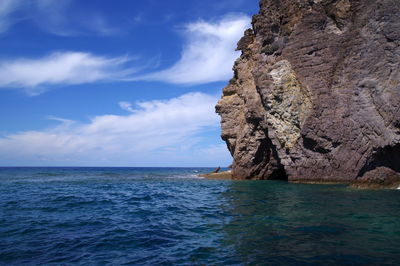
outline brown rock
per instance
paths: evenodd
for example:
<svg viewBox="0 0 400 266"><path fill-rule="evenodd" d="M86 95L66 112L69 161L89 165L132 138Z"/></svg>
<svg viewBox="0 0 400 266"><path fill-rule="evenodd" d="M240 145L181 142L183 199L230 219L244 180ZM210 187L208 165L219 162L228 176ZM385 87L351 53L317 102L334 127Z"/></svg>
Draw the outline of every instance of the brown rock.
<svg viewBox="0 0 400 266"><path fill-rule="evenodd" d="M198 175L201 177L208 179L225 180L231 180L232 178L232 176L231 171L224 171L222 172L214 173L204 174Z"/></svg>
<svg viewBox="0 0 400 266"><path fill-rule="evenodd" d="M400 2L396 0L371 1L366 0L260 0L260 13L253 17L253 29L247 30L238 47L243 53L235 63L233 78L223 91L223 95L215 110L221 115L222 137L233 157L232 176L237 179L287 179L291 181L353 181L381 167L400 173Z"/></svg>
<svg viewBox="0 0 400 266"><path fill-rule="evenodd" d="M385 188L392 189L396 189L400 187L400 174L395 172L391 169L384 167L379 167L373 170L372 170L367 173L361 178L352 183L352 186L358 188L376 189Z"/></svg>

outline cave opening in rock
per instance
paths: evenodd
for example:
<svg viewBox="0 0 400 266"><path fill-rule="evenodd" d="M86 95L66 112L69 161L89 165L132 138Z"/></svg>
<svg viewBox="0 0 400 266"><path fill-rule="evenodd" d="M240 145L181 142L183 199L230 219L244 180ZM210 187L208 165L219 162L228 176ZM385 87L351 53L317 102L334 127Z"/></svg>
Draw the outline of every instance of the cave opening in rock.
<svg viewBox="0 0 400 266"><path fill-rule="evenodd" d="M288 177L284 168L282 167L276 170L269 176L268 180L273 180L288 181Z"/></svg>
<svg viewBox="0 0 400 266"><path fill-rule="evenodd" d="M357 177L361 177L366 173L379 167L386 167L391 169L397 172L400 172L400 144L393 145L395 146L390 145L384 146L386 147L376 149L374 153L373 153L371 157L360 171Z"/></svg>

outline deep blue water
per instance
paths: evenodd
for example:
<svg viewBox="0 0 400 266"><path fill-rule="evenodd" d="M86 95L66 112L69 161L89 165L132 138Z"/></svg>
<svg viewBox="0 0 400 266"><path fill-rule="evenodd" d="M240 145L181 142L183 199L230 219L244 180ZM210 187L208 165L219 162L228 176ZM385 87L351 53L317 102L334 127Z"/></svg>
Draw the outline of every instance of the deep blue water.
<svg viewBox="0 0 400 266"><path fill-rule="evenodd" d="M202 265L268 265L335 264L339 265L400 264L400 190L356 190L340 185L314 185L296 184L274 181L222 181L196 178L198 172L208 172L213 169L179 168L0 168L0 265L22 264L37 265L49 264L108 265L169 265L173 264Z"/></svg>

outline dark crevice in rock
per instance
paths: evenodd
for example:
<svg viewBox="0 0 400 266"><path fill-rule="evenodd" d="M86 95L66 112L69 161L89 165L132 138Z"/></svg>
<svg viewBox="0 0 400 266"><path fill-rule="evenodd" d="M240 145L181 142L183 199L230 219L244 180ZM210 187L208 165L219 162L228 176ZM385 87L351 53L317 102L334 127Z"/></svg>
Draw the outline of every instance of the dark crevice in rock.
<svg viewBox="0 0 400 266"><path fill-rule="evenodd" d="M257 164L255 165L262 163L266 158L268 162L269 161L270 155L270 143L268 143L267 139L264 139L260 141L260 143L259 147L254 156L253 163L253 164Z"/></svg>
<svg viewBox="0 0 400 266"><path fill-rule="evenodd" d="M261 50L261 53L263 53L267 55L271 55L275 53L279 49L279 45L278 44L274 42L275 43L265 45Z"/></svg>
<svg viewBox="0 0 400 266"><path fill-rule="evenodd" d="M258 164L264 164L264 166L259 168L253 175L258 176L267 168L271 168L270 162L271 163L273 157L276 161L276 165L272 168L274 169L268 173L268 175L263 174L261 179L273 180L277 180L288 181L288 177L283 165L282 165L278 154L276 148L268 137L265 139L261 140L261 143L254 157L253 163L257 165Z"/></svg>
<svg viewBox="0 0 400 266"><path fill-rule="evenodd" d="M270 38L265 39L263 42L262 46L265 47L265 46L273 43L274 42L274 38L272 37L268 37Z"/></svg>
<svg viewBox="0 0 400 266"><path fill-rule="evenodd" d="M313 139L307 137L303 137L303 144L304 148L305 148L314 152L316 152L324 154L328 153L332 150L329 150L319 146L319 143Z"/></svg>
<svg viewBox="0 0 400 266"><path fill-rule="evenodd" d="M317 50L318 49L312 49L311 51L307 52L307 55L311 55L311 56L315 55L315 54Z"/></svg>
<svg viewBox="0 0 400 266"><path fill-rule="evenodd" d="M327 26L328 22L326 19L322 19L324 20L321 20L317 22L316 23L316 28L319 30L325 30L326 26Z"/></svg>
<svg viewBox="0 0 400 266"><path fill-rule="evenodd" d="M223 96L231 96L237 94L235 91L224 91L223 94Z"/></svg>
<svg viewBox="0 0 400 266"><path fill-rule="evenodd" d="M281 168L280 168L276 170L270 175L268 179L271 180L275 180L288 181L288 177L286 173L286 172L283 167Z"/></svg>
<svg viewBox="0 0 400 266"><path fill-rule="evenodd" d="M280 26L276 24L275 24L271 26L271 31L274 33L279 33L280 29Z"/></svg>
<svg viewBox="0 0 400 266"><path fill-rule="evenodd" d="M257 117L248 117L246 118L246 122L248 122L250 124L252 124L254 129L257 130L259 129L260 121L261 123L261 118Z"/></svg>
<svg viewBox="0 0 400 266"><path fill-rule="evenodd" d="M272 149L272 153L275 158L277 158L278 167L267 177L265 177L266 179L271 180L277 180L288 181L288 176L283 165L282 166L281 161L276 150L277 149ZM271 144L273 147L272 143Z"/></svg>
<svg viewBox="0 0 400 266"><path fill-rule="evenodd" d="M332 146L334 149L340 146L342 144L339 142L332 142Z"/></svg>
<svg viewBox="0 0 400 266"><path fill-rule="evenodd" d="M387 42L390 43L394 42L395 40L391 38L386 35L383 36L385 37Z"/></svg>
<svg viewBox="0 0 400 266"><path fill-rule="evenodd" d="M288 176L285 170L284 166L281 162L281 158L280 158L276 147L272 142L270 136L266 139L271 152L272 157L275 158L277 166L269 176L264 177L264 179L273 180L277 180L288 181ZM268 130L264 130L266 136L268 136ZM269 157L267 161L271 161Z"/></svg>

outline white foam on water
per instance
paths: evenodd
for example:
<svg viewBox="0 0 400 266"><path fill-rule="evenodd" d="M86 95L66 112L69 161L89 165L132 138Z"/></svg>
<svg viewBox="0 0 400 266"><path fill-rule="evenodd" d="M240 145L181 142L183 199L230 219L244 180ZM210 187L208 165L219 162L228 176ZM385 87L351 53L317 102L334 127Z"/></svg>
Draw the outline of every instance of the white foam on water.
<svg viewBox="0 0 400 266"><path fill-rule="evenodd" d="M191 174L184 176L187 178L194 178L200 179L204 178L202 177L197 174Z"/></svg>
<svg viewBox="0 0 400 266"><path fill-rule="evenodd" d="M197 174L183 174L179 175L179 174L177 175L173 175L165 177L165 178L174 179L202 179L205 177L202 177Z"/></svg>

